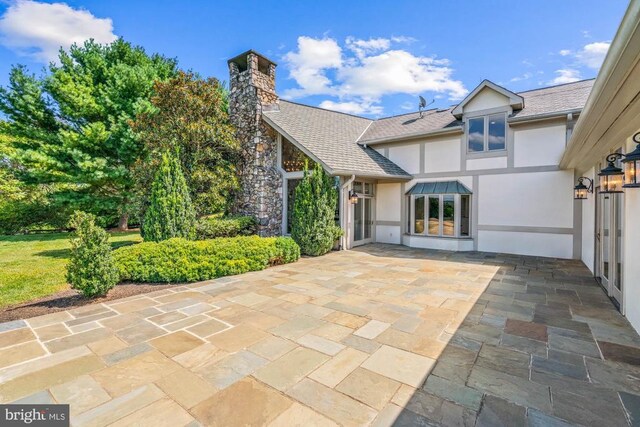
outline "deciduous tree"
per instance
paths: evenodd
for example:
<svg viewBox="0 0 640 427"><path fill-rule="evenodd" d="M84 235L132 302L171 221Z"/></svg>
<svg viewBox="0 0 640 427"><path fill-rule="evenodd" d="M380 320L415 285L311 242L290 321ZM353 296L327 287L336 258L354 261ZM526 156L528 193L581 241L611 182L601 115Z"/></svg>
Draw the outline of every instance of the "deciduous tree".
<svg viewBox="0 0 640 427"><path fill-rule="evenodd" d="M234 137L234 130L229 121L227 106L227 93L223 85L215 78L203 79L192 73L179 72L177 76L169 80L156 82L150 108L138 114L134 123L134 129L144 143L148 155L140 163L137 176L140 189L148 188L153 176L152 171L159 161L162 153L179 148L180 161L197 214L202 215L223 212L227 209L231 194L237 186L235 167L240 146Z"/></svg>

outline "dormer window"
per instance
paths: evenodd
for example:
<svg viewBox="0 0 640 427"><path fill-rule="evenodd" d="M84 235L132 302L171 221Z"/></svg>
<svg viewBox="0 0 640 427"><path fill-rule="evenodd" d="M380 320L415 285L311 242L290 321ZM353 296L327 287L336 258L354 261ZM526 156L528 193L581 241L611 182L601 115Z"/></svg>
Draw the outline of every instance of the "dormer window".
<svg viewBox="0 0 640 427"><path fill-rule="evenodd" d="M469 118L467 122L467 142L468 152L478 152L506 150L506 113L499 113L485 116Z"/></svg>

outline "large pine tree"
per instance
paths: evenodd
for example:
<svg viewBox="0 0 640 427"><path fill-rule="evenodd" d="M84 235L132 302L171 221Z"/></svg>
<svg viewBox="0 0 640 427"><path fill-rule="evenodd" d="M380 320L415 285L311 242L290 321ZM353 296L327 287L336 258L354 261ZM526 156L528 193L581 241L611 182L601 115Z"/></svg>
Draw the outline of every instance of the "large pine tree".
<svg viewBox="0 0 640 427"><path fill-rule="evenodd" d="M80 46L74 45L68 51L60 50L58 63L51 63L47 73L37 77L22 66L13 67L10 73L8 86L0 89L0 112L4 113L7 122L1 129L16 152L16 160L21 166L18 177L23 183L53 185L54 193L50 196L60 208L68 210L79 209L98 214L104 224L119 222L120 228L126 228L129 214L134 211L134 181L132 177L133 166L143 152L143 145L136 137L130 125L137 112L148 106L155 81L168 79L176 74L176 61L159 55L149 55L142 49L120 39L111 44L101 45L89 40Z"/></svg>
<svg viewBox="0 0 640 427"><path fill-rule="evenodd" d="M188 187L177 156L165 153L157 170L152 187L149 206L144 216L142 227L142 235L145 241L160 241L175 237L180 237L191 239L195 238L195 212L192 205Z"/></svg>

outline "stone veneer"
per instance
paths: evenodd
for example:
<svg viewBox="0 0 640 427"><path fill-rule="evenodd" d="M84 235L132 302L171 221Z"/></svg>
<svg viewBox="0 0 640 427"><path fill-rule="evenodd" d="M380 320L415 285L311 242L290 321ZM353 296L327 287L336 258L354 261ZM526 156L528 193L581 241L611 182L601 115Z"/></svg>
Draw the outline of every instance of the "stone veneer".
<svg viewBox="0 0 640 427"><path fill-rule="evenodd" d="M283 194L282 177L277 167L277 133L262 120L262 109L277 106L278 97L275 92L275 64L250 51L246 55L246 70L242 70L239 61L229 60L230 78L230 101L229 106L231 122L236 126L236 134L241 146L241 164L238 169L241 187L236 200L236 209L238 213L254 216L258 219L258 231L261 236L280 235L282 230ZM266 66L259 67L259 61L263 62Z"/></svg>

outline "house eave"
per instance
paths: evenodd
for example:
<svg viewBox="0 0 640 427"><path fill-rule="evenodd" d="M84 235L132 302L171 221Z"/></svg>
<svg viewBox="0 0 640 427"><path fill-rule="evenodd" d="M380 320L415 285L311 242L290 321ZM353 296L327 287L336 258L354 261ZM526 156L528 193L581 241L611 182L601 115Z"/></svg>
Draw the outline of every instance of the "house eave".
<svg viewBox="0 0 640 427"><path fill-rule="evenodd" d="M508 118L507 122L511 124L516 124L534 122L550 120L564 118L569 115L579 115L583 109L577 108L579 109L572 109L568 110L545 113L528 116L520 117L517 116Z"/></svg>
<svg viewBox="0 0 640 427"><path fill-rule="evenodd" d="M560 168L575 169L580 173L589 169L606 155L626 141L638 128L638 117L640 113L640 100L638 96L640 92L640 23L640 2L630 2L616 34L611 44L581 115L575 126L560 163Z"/></svg>
<svg viewBox="0 0 640 427"><path fill-rule="evenodd" d="M414 176L408 175L398 175L379 173L373 173L354 170L342 170L336 169L332 171L331 175L336 176L348 176L355 175L358 177L364 178L387 179L408 181L412 180Z"/></svg>
<svg viewBox="0 0 640 427"><path fill-rule="evenodd" d="M364 145L369 146L387 143L409 140L417 139L425 137L429 137L459 133L465 132L462 126L456 126L451 128L443 129L439 129L431 131L425 132L419 132L403 135L374 139L370 140L358 141L358 145Z"/></svg>

